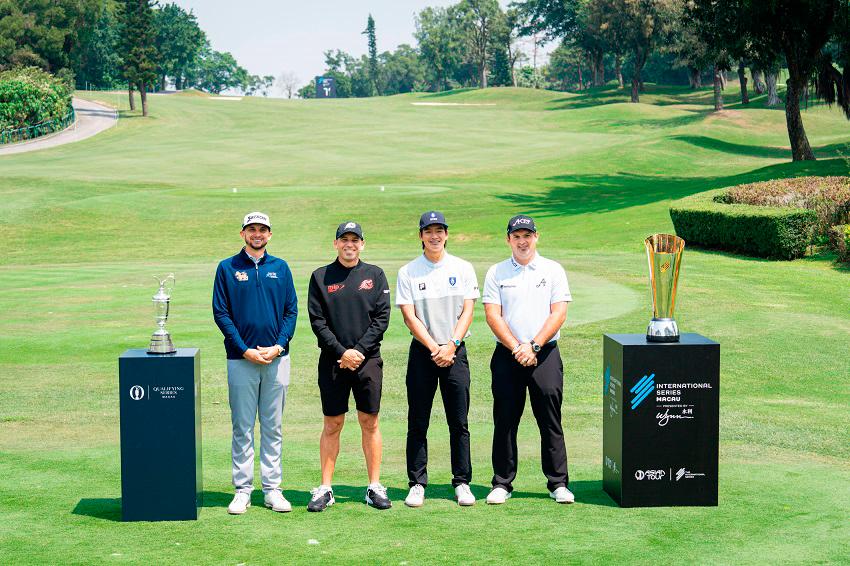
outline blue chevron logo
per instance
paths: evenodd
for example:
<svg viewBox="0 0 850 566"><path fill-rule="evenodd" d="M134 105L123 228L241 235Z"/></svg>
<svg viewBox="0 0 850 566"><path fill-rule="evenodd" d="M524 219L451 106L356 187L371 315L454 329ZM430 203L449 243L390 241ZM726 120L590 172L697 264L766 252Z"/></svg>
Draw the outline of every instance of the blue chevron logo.
<svg viewBox="0 0 850 566"><path fill-rule="evenodd" d="M655 373L649 375L645 375L629 390L633 395L631 402L631 409L633 410L640 405L647 396L655 390L656 386L654 379Z"/></svg>

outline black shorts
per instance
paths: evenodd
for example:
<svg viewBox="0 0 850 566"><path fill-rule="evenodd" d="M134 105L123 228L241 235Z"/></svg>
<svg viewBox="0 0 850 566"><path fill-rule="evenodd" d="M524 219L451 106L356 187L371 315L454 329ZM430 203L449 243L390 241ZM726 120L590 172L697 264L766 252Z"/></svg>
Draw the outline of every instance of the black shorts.
<svg viewBox="0 0 850 566"><path fill-rule="evenodd" d="M379 414L382 388L382 373L383 361L380 356L371 357L364 360L358 369L354 371L340 368L335 354L325 354L324 352L320 355L318 367L318 382L321 398L323 414L327 416L337 416L347 413L349 409L348 405L349 395L353 390L356 409L361 412L372 414Z"/></svg>

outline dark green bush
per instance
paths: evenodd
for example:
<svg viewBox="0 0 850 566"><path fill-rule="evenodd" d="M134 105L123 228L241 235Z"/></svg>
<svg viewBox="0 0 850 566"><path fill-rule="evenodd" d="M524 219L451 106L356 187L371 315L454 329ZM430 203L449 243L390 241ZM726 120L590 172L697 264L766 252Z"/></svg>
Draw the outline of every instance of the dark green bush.
<svg viewBox="0 0 850 566"><path fill-rule="evenodd" d="M66 115L70 108L72 91L66 81L55 77L35 67L29 67L0 72L0 130L19 128L35 125L51 120L60 119Z"/></svg>
<svg viewBox="0 0 850 566"><path fill-rule="evenodd" d="M832 226L829 235L829 240L830 246L838 255L838 261L850 263L850 224Z"/></svg>
<svg viewBox="0 0 850 566"><path fill-rule="evenodd" d="M783 208L737 204L726 204L725 195L728 189L719 189L691 196L677 201L671 206L670 213L677 234L688 243L704 247L731 251L761 257L781 259L793 259L804 255L812 237L818 219L816 211L796 208Z"/></svg>

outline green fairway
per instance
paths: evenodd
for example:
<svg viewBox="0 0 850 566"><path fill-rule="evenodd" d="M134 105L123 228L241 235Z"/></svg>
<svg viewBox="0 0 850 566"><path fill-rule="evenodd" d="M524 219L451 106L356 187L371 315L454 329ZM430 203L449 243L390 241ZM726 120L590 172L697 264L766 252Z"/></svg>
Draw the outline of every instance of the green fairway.
<svg viewBox="0 0 850 566"><path fill-rule="evenodd" d="M783 110L766 108L761 96L745 107L733 101L737 83L727 89L727 111L711 114L711 91L652 87L633 105L613 87L581 95L507 88L346 100L223 100L191 96L152 96L149 120L127 111L124 95L81 93L84 97L122 105L119 125L82 143L0 158L0 313L0 561L7 563L145 563L274 564L300 562L419 564L446 563L846 563L850 558L847 510L850 506L850 272L825 251L791 262L773 262L686 247L675 316L682 332L698 332L721 343L720 504L715 508L620 509L602 491L602 333L642 333L651 316L643 238L673 229L668 212L670 200L731 184L807 174L850 175L850 123L835 109L815 106L802 114L818 162L791 163ZM474 263L481 284L488 266L509 256L504 225L513 213L533 214L540 230L539 251L567 269L574 298L560 343L565 367L564 421L574 506L558 506L549 499L540 466L539 439L529 407L520 430L520 468L514 498L502 507L487 507L492 432L489 360L494 343L478 304L468 344L472 377L471 435L476 507L460 509L452 500L448 432L441 402L436 400L429 437L431 485L422 509L405 508L406 358L410 337L396 308L384 342L383 479L396 506L382 513L361 504L366 479L356 418L349 415L335 477L337 505L322 514L307 514L310 487L318 486L321 413L315 368L318 352L306 313L307 281L312 270L332 260L335 225L351 218L364 224L366 261L383 266L394 290L397 269L419 253L418 214L434 208L444 212L451 227L448 251ZM292 349L292 379L284 415L284 493L296 508L284 516L263 508L259 489L246 516L227 516L230 497L230 425L223 345L209 306L216 262L238 251L241 215L253 210L267 211L275 228L268 251L287 260L293 271L301 309ZM177 346L201 348L204 482L204 508L197 522L121 523L117 357L127 348L145 348L155 326L150 298L156 290L153 274L176 273L170 329Z"/></svg>

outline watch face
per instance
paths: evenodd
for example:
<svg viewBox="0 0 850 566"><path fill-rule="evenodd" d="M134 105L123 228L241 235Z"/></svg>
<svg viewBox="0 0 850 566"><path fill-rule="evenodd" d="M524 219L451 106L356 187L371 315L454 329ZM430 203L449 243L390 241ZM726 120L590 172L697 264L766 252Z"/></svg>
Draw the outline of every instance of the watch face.
<svg viewBox="0 0 850 566"><path fill-rule="evenodd" d="M540 345L535 343L536 344L533 344L532 348L534 352L538 352L541 350L541 346Z"/></svg>

